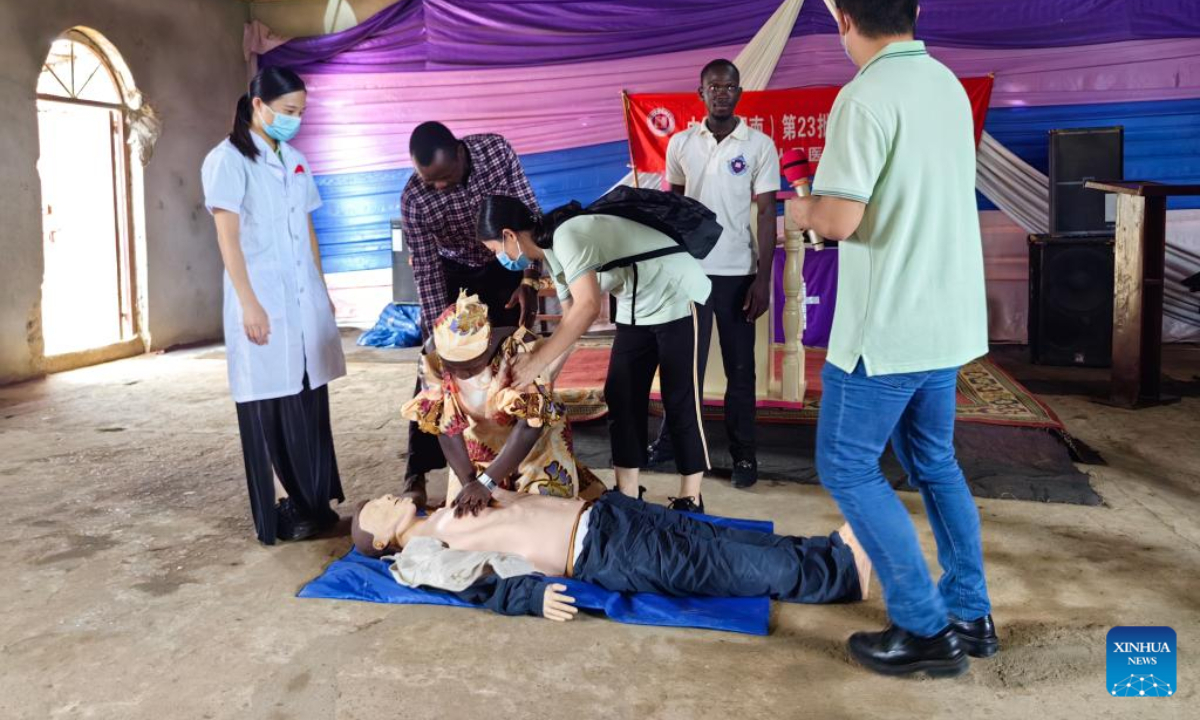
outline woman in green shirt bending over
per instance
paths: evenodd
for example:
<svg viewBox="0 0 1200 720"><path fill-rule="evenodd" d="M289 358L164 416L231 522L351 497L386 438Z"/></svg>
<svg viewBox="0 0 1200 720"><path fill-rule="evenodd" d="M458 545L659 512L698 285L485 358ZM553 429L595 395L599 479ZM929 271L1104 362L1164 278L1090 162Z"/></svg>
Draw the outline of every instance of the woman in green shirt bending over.
<svg viewBox="0 0 1200 720"><path fill-rule="evenodd" d="M598 318L604 292L617 298L617 327L605 389L614 468L619 489L626 495L638 495L638 470L647 460L647 425L649 398L655 374L659 373L663 405L681 479L680 497L670 499L672 509L704 512L700 481L710 464L701 422L699 390L696 381L696 318L694 305L706 301L712 285L693 256L680 252L624 264L627 258L677 246L674 239L641 223L613 215L584 213L576 203L539 217L515 197L491 196L481 204L476 235L506 267L517 272L532 261L542 261L554 282L565 314L554 333L533 352L521 357L515 367L514 385L529 384L566 353Z"/></svg>

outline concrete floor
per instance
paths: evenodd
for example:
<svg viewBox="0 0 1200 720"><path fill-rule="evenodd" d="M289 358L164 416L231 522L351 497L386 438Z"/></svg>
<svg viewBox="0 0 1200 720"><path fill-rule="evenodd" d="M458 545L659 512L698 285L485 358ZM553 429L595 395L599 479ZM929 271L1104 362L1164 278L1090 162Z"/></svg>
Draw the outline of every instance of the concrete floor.
<svg viewBox="0 0 1200 720"><path fill-rule="evenodd" d="M234 414L220 352L210 348L110 363L0 390L0 560L7 571L0 593L0 718L507 718L561 716L574 718L969 717L1021 718L1196 717L1200 637L1200 398L1131 414L1068 395L1048 398L1074 433L1104 454L1110 465L1090 468L1106 506L1092 508L997 500L981 501L990 584L1005 649L996 660L975 662L969 675L954 681L880 679L848 663L842 642L851 631L880 626L886 618L880 601L835 607L777 606L770 637L626 626L590 616L564 626L533 618L505 618L475 611L294 599L298 588L349 547L344 536L267 548L252 539ZM411 352L352 350L349 376L333 385L332 402L338 454L347 495L355 501L396 488L404 430L396 411L412 383ZM1104 638L1110 626L1162 624L1179 632L1179 693L1171 699L1134 702L1105 695ZM834 505L819 488L774 482L740 493L715 480L705 490L710 511L773 520L783 532L825 533L840 523ZM1197 348L1171 348L1167 367L1179 378L1190 380L1200 366ZM654 501L673 490L669 477L648 478ZM920 516L915 494L903 499ZM931 557L931 538L917 518Z"/></svg>

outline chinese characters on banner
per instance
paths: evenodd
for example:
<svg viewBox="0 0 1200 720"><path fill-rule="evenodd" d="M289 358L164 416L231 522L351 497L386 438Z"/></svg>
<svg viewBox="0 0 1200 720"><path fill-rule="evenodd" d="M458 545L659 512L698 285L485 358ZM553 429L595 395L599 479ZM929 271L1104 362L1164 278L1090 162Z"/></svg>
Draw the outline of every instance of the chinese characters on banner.
<svg viewBox="0 0 1200 720"><path fill-rule="evenodd" d="M773 139L780 154L792 148L806 148L810 162L818 163L824 146L829 113L840 87L808 88L744 92L736 110L750 127L761 131ZM626 94L626 120L633 162L638 171L664 173L668 139L675 133L703 121L707 111L697 93ZM974 115L976 143L980 140L993 83L992 77L962 79Z"/></svg>

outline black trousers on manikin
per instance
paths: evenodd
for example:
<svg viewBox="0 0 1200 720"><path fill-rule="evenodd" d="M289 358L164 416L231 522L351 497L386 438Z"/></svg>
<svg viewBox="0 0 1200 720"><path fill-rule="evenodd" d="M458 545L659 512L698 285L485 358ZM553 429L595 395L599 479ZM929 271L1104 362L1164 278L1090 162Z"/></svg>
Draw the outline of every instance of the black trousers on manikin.
<svg viewBox="0 0 1200 720"><path fill-rule="evenodd" d="M612 490L593 504L581 552L574 565L574 577L615 592L630 593L648 592L676 596L748 597L766 595L782 601L817 604L860 600L862 593L852 551L837 534L814 537L793 537L718 526L660 506L626 497Z"/></svg>
<svg viewBox="0 0 1200 720"><path fill-rule="evenodd" d="M460 289L464 289L470 294L475 294L488 308L489 319L494 327L517 327L520 322L520 307L506 309L505 306L523 279L523 273L506 270L495 260L478 268L473 268L443 259L447 292L443 305L447 307L457 300ZM408 451L405 477L409 479L447 466L436 435L421 432L415 421L408 424ZM414 394L420 391L420 378L418 377Z"/></svg>
<svg viewBox="0 0 1200 720"><path fill-rule="evenodd" d="M277 473L284 488L301 513L310 518L321 519L333 513L329 505L330 500L344 501L331 430L328 391L327 385L312 390L305 374L301 391L291 396L236 404L251 510L258 539L269 546L276 542L276 527L274 477Z"/></svg>
<svg viewBox="0 0 1200 720"><path fill-rule="evenodd" d="M696 379L696 315L695 308L687 318L654 325L617 325L605 387L605 397L608 408L607 418L614 467L639 468L646 464L649 398L656 370L659 375L662 400L666 412L665 423L675 449L676 468L682 476L709 470L709 458L700 415L700 401Z"/></svg>
<svg viewBox="0 0 1200 720"><path fill-rule="evenodd" d="M754 353L756 324L747 321L743 307L746 295L754 280L752 276L708 276L712 282L712 292L707 302L697 308L698 332L698 383L702 393L714 318L716 323L724 370L727 381L724 402L724 419L733 462L756 460L755 420L756 416L756 374ZM673 445L668 423L664 421L655 445L662 451L673 450Z"/></svg>

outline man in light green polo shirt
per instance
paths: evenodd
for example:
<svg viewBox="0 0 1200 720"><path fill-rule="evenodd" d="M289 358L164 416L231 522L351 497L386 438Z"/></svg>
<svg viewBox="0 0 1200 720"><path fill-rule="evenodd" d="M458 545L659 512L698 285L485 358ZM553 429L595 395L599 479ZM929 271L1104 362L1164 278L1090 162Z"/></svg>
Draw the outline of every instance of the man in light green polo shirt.
<svg viewBox="0 0 1200 720"><path fill-rule="evenodd" d="M972 112L962 84L913 37L918 0L837 0L836 16L847 54L861 70L840 92L829 118L826 145L813 182L813 197L793 203L793 220L827 238L840 240L838 296L823 383L817 442L818 473L878 570L892 625L881 633L856 633L849 641L850 654L869 669L885 674L957 675L967 670L967 655L984 658L998 651L984 575L978 513L953 451L957 368L988 351L982 249L974 191L975 150ZM934 586L909 515L879 469L879 459L889 440L925 503L944 575Z"/></svg>

